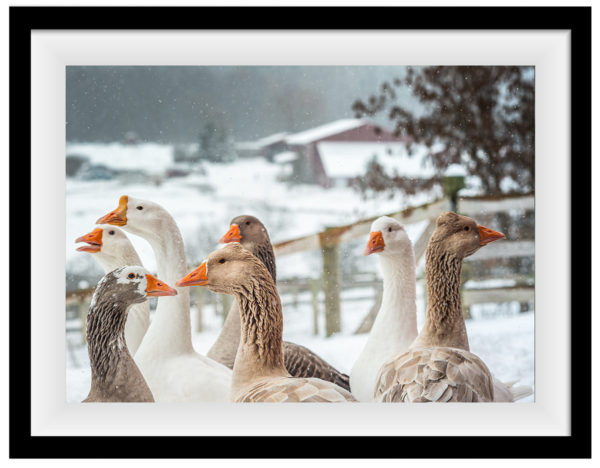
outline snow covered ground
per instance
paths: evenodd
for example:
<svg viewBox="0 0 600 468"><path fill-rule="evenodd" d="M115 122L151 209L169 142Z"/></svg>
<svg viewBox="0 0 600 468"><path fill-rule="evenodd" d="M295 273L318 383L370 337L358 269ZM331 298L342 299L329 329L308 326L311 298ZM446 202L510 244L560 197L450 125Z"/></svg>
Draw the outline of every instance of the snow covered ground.
<svg viewBox="0 0 600 468"><path fill-rule="evenodd" d="M190 266L194 266L218 246L217 241L226 231L232 218L241 214L251 214L260 218L267 227L273 243L317 232L328 226L342 225L367 217L386 214L430 201L436 195L428 194L390 199L386 196L365 200L351 188L337 187L326 190L316 186L284 184L277 180L282 167L258 158L227 164L204 164L205 174L195 173L185 177L166 179L161 184L124 183L119 180L86 181L67 178L66 195L67 222L66 229L66 250L67 276L93 273L92 286L103 274L89 254L76 251L75 239L93 229L97 218L116 208L121 194L151 200L162 205L172 214L182 233ZM506 381L519 380L519 384L534 385L534 312L518 314L518 304L498 305L488 304L472 310L474 319L467 322L472 351L481 356L497 377ZM342 331L332 337L316 336L312 333L312 307L302 303L296 308L291 307L291 298L284 296L284 339L309 347L344 372L349 372L368 336L352 334L372 306L371 291L344 291L342 298ZM128 147L120 145L79 144L67 146L67 154L85 154L94 163L122 169L143 169L158 175L173 164L171 146L151 144ZM90 377L87 351L78 332L67 333L67 401L80 401L88 394ZM321 269L319 252L302 252L277 259L278 279L298 277L319 277ZM211 306L205 306L203 313L203 332L194 334L193 341L197 352L205 353L215 340L220 329L221 319ZM342 262L349 261L360 272L378 272L378 256L361 257L363 243L358 241L342 247ZM156 270L154 255L148 243L139 237L128 235L146 268L152 272ZM421 223L407 227L413 242L425 226ZM422 320L424 304L421 296L418 303L419 320ZM192 321L196 321L196 312L192 310ZM532 396L520 401L534 401ZM320 323L321 334L325 326Z"/></svg>

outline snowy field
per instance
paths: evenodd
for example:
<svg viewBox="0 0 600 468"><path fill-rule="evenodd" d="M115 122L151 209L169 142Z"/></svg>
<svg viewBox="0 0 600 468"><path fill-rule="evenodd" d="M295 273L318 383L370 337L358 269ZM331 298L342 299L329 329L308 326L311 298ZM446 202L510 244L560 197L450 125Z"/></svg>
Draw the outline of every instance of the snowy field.
<svg viewBox="0 0 600 468"><path fill-rule="evenodd" d="M260 159L251 159L228 164L204 164L205 173L194 173L185 177L167 179L159 183L125 183L121 180L86 181L67 178L66 194L67 223L66 250L67 276L85 274L94 278L90 285L83 282L80 287L92 286L102 275L102 271L89 254L76 251L74 239L93 230L96 219L117 207L119 196L126 195L158 202L172 214L182 233L190 266L197 266L205 256L218 246L217 241L227 230L231 219L241 214L254 214L265 224L274 243L318 232L326 227L346 224L363 218L386 214L436 199L435 193L390 199L386 196L365 200L353 189L338 187L326 190L316 186L299 185L293 186L277 181L284 168ZM534 312L518 313L518 303L499 305L488 304L472 310L474 317L482 317L467 321L471 350L483 359L498 379L534 386ZM307 346L342 371L348 373L368 337L353 333L372 306L372 290L343 292L341 332L329 338L312 335L312 308L300 300L299 307L292 307L292 298L284 296L284 339ZM144 169L150 174L159 174L172 165L171 147L165 145L147 144L135 146L78 144L67 146L67 153L85 154L92 162L123 169ZM67 333L67 402L77 402L85 398L89 389L90 375L87 351L78 332ZM278 279L320 277L321 260L318 252L302 252L277 259ZM193 334L193 343L198 352L205 353L219 334L221 319L211 305L203 308L203 332ZM342 248L342 262L352 262L354 271L379 273L377 255L361 257L364 243L360 241ZM139 237L128 235L146 268L155 274L156 264L150 245ZM424 227L422 223L406 227L413 243ZM422 322L424 302L420 288L418 303L419 322ZM195 330L196 310L191 309L192 329ZM532 395L520 401L533 402ZM320 323L321 334L325 326Z"/></svg>

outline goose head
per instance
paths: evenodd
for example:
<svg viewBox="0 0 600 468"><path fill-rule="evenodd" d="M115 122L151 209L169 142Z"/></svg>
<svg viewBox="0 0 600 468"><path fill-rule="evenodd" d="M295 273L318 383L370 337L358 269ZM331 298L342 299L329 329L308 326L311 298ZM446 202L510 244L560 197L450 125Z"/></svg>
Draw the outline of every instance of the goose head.
<svg viewBox="0 0 600 468"><path fill-rule="evenodd" d="M110 300L117 300L126 304L133 304L145 301L148 296L173 296L177 294L176 290L154 276L148 273L143 267L137 266L125 266L116 269L106 274L98 285L95 295L101 295L109 291L110 293Z"/></svg>
<svg viewBox="0 0 600 468"><path fill-rule="evenodd" d="M98 253L105 256L116 258L120 257L122 252L132 247L130 241L123 231L111 225L101 225L90 232L76 239L74 243L79 243L83 242L87 244L79 247L75 250L79 251L93 253Z"/></svg>
<svg viewBox="0 0 600 468"><path fill-rule="evenodd" d="M214 292L226 294L234 294L255 282L257 278L272 280L266 268L258 258L238 243L231 243L218 250L211 253L201 265L187 275L176 282L176 286L180 287L191 286L204 286Z"/></svg>
<svg viewBox="0 0 600 468"><path fill-rule="evenodd" d="M377 252L383 256L391 256L407 254L412 251L412 244L402 224L391 217L383 216L374 221L371 226L370 235L369 239L363 253L366 256Z"/></svg>
<svg viewBox="0 0 600 468"><path fill-rule="evenodd" d="M120 197L118 207L97 220L95 224L109 224L115 226L119 226L128 231L145 238L154 236L158 232L164 227L164 222L171 217L163 207L156 203L149 201L124 195Z"/></svg>
<svg viewBox="0 0 600 468"><path fill-rule="evenodd" d="M454 257L461 259L473 254L483 246L500 239L505 238L505 235L499 232L480 225L470 217L459 215L453 212L445 212L440 214L436 221L436 227L430 239L429 244L433 247L439 248Z"/></svg>
<svg viewBox="0 0 600 468"><path fill-rule="evenodd" d="M231 220L229 230L220 238L219 243L224 243L239 242L244 245L251 244L261 244L270 242L270 240L266 229L260 220L253 216L247 215L243 215L235 217Z"/></svg>

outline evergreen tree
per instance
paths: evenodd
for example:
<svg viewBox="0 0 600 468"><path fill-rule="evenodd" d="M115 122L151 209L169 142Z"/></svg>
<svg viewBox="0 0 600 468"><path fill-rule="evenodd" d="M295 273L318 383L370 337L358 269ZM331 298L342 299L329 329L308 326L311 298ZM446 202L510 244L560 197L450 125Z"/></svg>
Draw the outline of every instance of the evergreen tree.
<svg viewBox="0 0 600 468"><path fill-rule="evenodd" d="M213 162L228 162L234 160L236 156L234 145L234 141L230 133L224 125L211 120L202 125L199 132L199 148L198 155L200 160L205 160Z"/></svg>

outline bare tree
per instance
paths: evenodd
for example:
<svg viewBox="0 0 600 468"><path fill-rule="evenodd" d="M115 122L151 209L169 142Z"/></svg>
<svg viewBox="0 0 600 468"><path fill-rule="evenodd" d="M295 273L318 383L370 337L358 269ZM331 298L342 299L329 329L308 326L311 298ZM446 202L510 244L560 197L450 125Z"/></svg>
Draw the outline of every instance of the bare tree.
<svg viewBox="0 0 600 468"><path fill-rule="evenodd" d="M490 67L448 66L438 67L408 68L405 76L382 84L379 93L373 95L365 102L358 100L351 106L357 117L374 116L385 112L393 123L395 134L410 137L409 154L414 148L414 144L425 145L429 150L428 157L441 175L450 164L462 164L469 175L477 176L481 181L483 189L489 194L533 191L535 184L534 159L534 74L533 67L516 67L496 66ZM412 193L421 186L413 180L386 174L381 165L373 162L364 180L357 185L362 190L384 191L399 187ZM396 89L407 86L423 106L424 112L411 111L398 102ZM439 178L424 183L429 185L442 182Z"/></svg>

